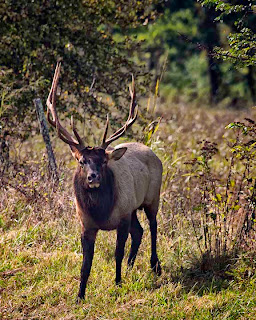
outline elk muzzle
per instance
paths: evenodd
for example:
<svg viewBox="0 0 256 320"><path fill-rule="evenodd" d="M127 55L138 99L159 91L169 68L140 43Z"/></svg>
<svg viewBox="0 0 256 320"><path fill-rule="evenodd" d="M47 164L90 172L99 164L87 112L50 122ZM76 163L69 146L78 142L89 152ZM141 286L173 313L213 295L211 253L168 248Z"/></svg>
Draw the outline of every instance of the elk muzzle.
<svg viewBox="0 0 256 320"><path fill-rule="evenodd" d="M100 174L98 172L94 171L89 171L87 174L87 183L90 189L91 188L98 188L100 185Z"/></svg>

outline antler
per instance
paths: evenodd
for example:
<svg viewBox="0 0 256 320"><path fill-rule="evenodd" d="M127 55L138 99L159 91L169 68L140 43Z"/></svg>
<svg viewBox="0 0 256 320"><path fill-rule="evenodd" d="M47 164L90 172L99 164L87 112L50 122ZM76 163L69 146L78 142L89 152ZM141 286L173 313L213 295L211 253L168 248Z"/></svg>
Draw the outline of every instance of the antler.
<svg viewBox="0 0 256 320"><path fill-rule="evenodd" d="M52 83L51 89L46 103L47 105L47 117L48 121L52 126L56 128L59 138L66 143L71 147L72 146L76 147L78 149L82 149L84 146L84 144L76 129L74 125L73 118L73 116L71 119L71 123L72 129L76 138L75 140L71 135L61 124L58 118L57 112L56 109L56 95L58 82L60 74L61 63L59 61L56 66L55 72ZM52 117L52 119L51 120L50 113Z"/></svg>
<svg viewBox="0 0 256 320"><path fill-rule="evenodd" d="M135 121L137 117L138 111L136 99L135 84L133 74L132 77L132 84L130 88L131 101L128 119L127 119L125 124L107 139L106 140L109 123L109 117L107 114L107 119L106 123L103 137L101 147L105 149L107 148L109 144L121 137L126 131Z"/></svg>

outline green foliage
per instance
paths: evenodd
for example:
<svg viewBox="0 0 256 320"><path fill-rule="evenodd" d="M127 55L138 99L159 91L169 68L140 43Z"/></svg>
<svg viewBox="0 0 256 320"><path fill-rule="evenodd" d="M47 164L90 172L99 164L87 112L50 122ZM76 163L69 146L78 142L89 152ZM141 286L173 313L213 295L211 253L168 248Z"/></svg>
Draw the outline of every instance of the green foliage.
<svg viewBox="0 0 256 320"><path fill-rule="evenodd" d="M256 22L255 15L256 7L253 1L249 0L245 1L239 1L235 4L230 3L226 1L220 0L207 0L203 1L199 1L202 5L207 6L214 6L218 14L216 21L225 22L230 15L233 21L232 22L232 28L236 32L231 32L228 36L229 49L225 50L224 48L216 47L215 50L215 57L230 61L234 64L239 67L250 66L256 65L256 53L255 48L256 44L255 23Z"/></svg>
<svg viewBox="0 0 256 320"><path fill-rule="evenodd" d="M228 172L221 178L212 166L213 158L218 152L217 145L208 141L199 142L200 146L199 155L186 163L192 165L191 172L187 175L191 177L191 191L194 185L194 178L199 181L198 197L194 191L193 200L191 198L192 210L191 219L199 248L203 258L207 256L207 260L211 259L220 259L224 256L231 256L235 254L240 250L242 246L248 245L247 240L253 235L253 227L255 223L256 197L256 189L255 166L256 162L255 137L256 133L254 120L246 119L247 123L239 122L230 123L226 128L235 130L235 137L229 138L228 147L225 157L228 162ZM198 229L195 222L200 214L200 228Z"/></svg>
<svg viewBox="0 0 256 320"><path fill-rule="evenodd" d="M246 67L254 65L253 47L254 39L253 35L255 22L254 18L249 9L245 12L238 6L230 8L228 16L218 18L220 11L215 12L214 7L209 4L202 7L198 1L183 0L179 1L170 0L157 9L163 13L153 24L142 26L133 33L139 40L143 41L142 46L143 51L138 53L137 61L146 62L154 77L154 82L152 86L152 92L157 79L161 78L161 96L171 101L192 102L198 104L204 103L208 104L221 102L222 106L245 106L255 100L255 70L250 70ZM235 43L232 53L225 54L230 43ZM246 37L246 41L242 42L238 29L245 35L250 32ZM160 75L167 59L164 75ZM232 35L226 36L231 30L235 31ZM247 41L252 41L247 47ZM247 62L249 55L251 63ZM235 69L234 65L241 68ZM221 54L222 60L218 59ZM225 24L221 24L222 19Z"/></svg>
<svg viewBox="0 0 256 320"><path fill-rule="evenodd" d="M188 103L195 102L200 102L205 104L209 104L209 90L210 86L209 82L207 61L206 60L204 51L200 55L194 54L184 60L184 64L181 65L176 63L177 62L170 63L168 70L165 75L161 91L162 95L170 98L174 101L178 101L182 100Z"/></svg>
<svg viewBox="0 0 256 320"><path fill-rule="evenodd" d="M146 60L156 79L162 77L161 86L161 96L168 97L178 102L181 97L187 101L204 100L205 97L209 96L209 84L207 72L207 65L204 54L198 54L195 43L197 42L200 34L199 27L199 19L194 1L181 1L178 3L174 1L168 1L163 14L157 19L155 23L140 29L137 36L139 40L143 41L143 48L146 55L140 55L141 60ZM165 63L165 59L167 61L163 76L162 73L162 67ZM202 83L205 88L200 88ZM206 97L205 102L208 102Z"/></svg>
<svg viewBox="0 0 256 320"><path fill-rule="evenodd" d="M189 36L194 37L197 33L197 26L196 19L193 14L193 8L182 8L182 6L176 11L167 9L161 17L153 24L149 25L147 29L146 28L142 29L138 35L138 39L146 41L146 45L148 50L151 48L161 45L171 54L175 55L180 54L171 48L180 41L176 38L178 33L185 34Z"/></svg>
<svg viewBox="0 0 256 320"><path fill-rule="evenodd" d="M9 127L14 131L22 123L24 129L20 132L23 136L31 132L31 119L36 118L33 109L33 99L36 95L46 100L57 59L63 61L63 75L60 81L61 93L59 107L68 111L67 116L71 113L79 115L83 111L89 119L91 114L97 114L102 116L104 110L108 109L109 105L102 99L102 95L111 95L115 102L126 101L129 96L127 86L130 80L130 74L133 73L136 79L145 72L142 68L138 68L128 57L131 52L138 49L138 41L133 41L126 37L122 42L116 42L113 37L113 29L117 26L124 31L128 28L134 28L146 19L151 19L154 12L151 8L152 0L139 1L110 1L90 0L86 1L74 0L68 2L55 0L39 2L38 1L28 2L24 0L14 1L6 0L1 2L0 9L0 35L1 39L0 46L1 55L0 60L1 70L0 77L1 99L1 118L2 126Z"/></svg>

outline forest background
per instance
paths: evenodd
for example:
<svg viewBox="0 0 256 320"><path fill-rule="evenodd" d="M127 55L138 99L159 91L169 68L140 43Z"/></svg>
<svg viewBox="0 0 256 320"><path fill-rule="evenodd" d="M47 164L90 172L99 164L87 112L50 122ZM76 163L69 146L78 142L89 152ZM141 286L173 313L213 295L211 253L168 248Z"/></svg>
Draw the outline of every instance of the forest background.
<svg viewBox="0 0 256 320"><path fill-rule="evenodd" d="M66 105L62 104L63 111L85 118L97 113L101 116L108 108L106 102L99 98L103 95L109 95L116 106L127 96L124 92L132 72L138 83L140 95L147 98L152 91L154 95L159 79L161 84L161 100L178 103L182 102L200 105L220 105L224 107L240 108L249 106L256 102L255 73L255 9L252 1L233 2L232 6L222 1L204 1L204 5L195 0L169 1L69 1L38 1L28 3L24 1L3 1L1 5L1 61L1 127L13 128L22 122L23 130L18 133L25 138L31 131L31 119L35 118L32 100L35 95L45 98L49 89L49 84L56 61L62 59L66 77L61 78L62 94L61 99L66 99ZM13 130L12 134L18 134Z"/></svg>

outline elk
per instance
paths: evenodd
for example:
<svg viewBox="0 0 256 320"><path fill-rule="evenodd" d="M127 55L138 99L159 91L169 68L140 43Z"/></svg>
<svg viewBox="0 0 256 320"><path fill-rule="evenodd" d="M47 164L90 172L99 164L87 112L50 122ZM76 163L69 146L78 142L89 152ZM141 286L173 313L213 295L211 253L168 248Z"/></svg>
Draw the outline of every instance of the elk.
<svg viewBox="0 0 256 320"><path fill-rule="evenodd" d="M125 244L129 234L131 235L131 246L128 261L128 266L133 266L142 238L143 230L137 217L137 209L144 209L149 222L151 235L151 267L157 275L161 275L161 268L156 249L157 231L157 223L156 216L158 210L162 177L162 163L149 147L139 143L123 143L113 148L109 145L123 135L126 131L136 121L138 109L136 102L134 79L130 88L131 101L128 119L120 129L107 138L109 123L109 116L107 119L101 145L97 147L85 146L71 118L71 125L75 138L60 124L56 110L56 94L61 64L57 63L50 92L47 101L47 117L49 122L57 131L58 137L70 147L73 157L77 160L78 165L73 178L73 182L75 197L76 210L82 226L81 237L83 256L80 285L78 296L78 301L84 298L87 281L90 273L94 252L94 245L98 230L117 230L117 235L115 255L116 263L116 284L121 283L121 266L124 254Z"/></svg>

